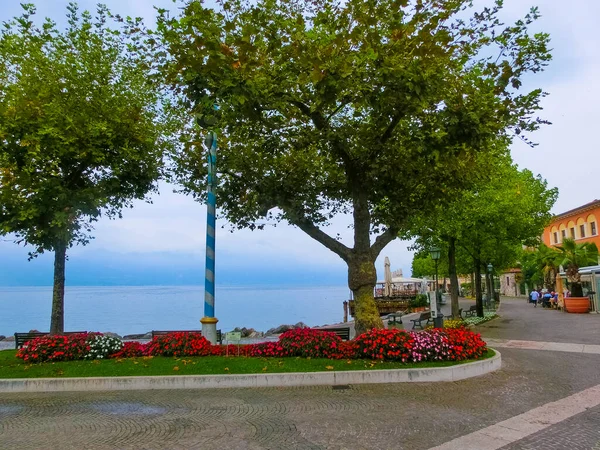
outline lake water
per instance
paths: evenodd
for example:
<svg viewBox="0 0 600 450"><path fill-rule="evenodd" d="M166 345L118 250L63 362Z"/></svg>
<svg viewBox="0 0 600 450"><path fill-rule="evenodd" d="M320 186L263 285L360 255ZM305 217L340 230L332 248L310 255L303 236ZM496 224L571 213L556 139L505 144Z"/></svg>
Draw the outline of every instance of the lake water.
<svg viewBox="0 0 600 450"><path fill-rule="evenodd" d="M153 329L172 330L200 329L199 319L203 316L204 288L199 286L149 286L145 287L67 287L65 294L65 331L109 331L121 334L145 333ZM237 326L265 331L281 324L293 324L301 321L311 326L341 322L343 318L343 301L348 299L349 291L347 287L218 287L216 294L216 316L219 320L217 327L225 332ZM0 292L0 334L9 335L34 329L42 331L49 330L52 287L1 287Z"/></svg>

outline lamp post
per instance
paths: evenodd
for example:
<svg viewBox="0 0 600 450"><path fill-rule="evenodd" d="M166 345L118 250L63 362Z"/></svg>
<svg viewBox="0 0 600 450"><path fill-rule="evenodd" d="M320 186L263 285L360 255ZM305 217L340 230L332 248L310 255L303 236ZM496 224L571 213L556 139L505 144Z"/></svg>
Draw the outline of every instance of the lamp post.
<svg viewBox="0 0 600 450"><path fill-rule="evenodd" d="M490 262L487 266L489 277L489 282L490 290L489 288L490 301L490 305L494 310L495 302L494 285L493 270L493 266Z"/></svg>
<svg viewBox="0 0 600 450"><path fill-rule="evenodd" d="M434 321L434 326L437 328L443 328L443 315L438 314L439 309L438 296L438 261L440 258L441 252L440 248L436 247L432 247L430 250L430 254L432 259L435 263L435 298Z"/></svg>
<svg viewBox="0 0 600 450"><path fill-rule="evenodd" d="M202 335L214 345L217 341L217 334L216 325L218 320L215 316L215 251L216 235L215 231L216 225L216 198L215 194L216 182L216 168L217 136L214 131L210 131L205 140L205 144L208 149L208 156L207 210L206 250L205 287L204 316L200 321L202 324Z"/></svg>

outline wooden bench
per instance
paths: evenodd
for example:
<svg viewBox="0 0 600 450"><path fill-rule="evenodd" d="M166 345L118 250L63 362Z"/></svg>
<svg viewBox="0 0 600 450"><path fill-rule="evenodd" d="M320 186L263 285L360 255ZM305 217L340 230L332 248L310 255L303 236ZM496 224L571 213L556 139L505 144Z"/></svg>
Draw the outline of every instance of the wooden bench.
<svg viewBox="0 0 600 450"><path fill-rule="evenodd" d="M443 318L446 320L453 320L453 317L451 313L447 316L445 314ZM459 308L458 315L459 318L462 319L462 315L463 309L461 308Z"/></svg>
<svg viewBox="0 0 600 450"><path fill-rule="evenodd" d="M166 331L158 330L152 330L151 334L153 339L156 336L161 336L166 335L172 333L195 333L202 334L201 330L170 330ZM222 344L222 332L219 328L217 331L216 329L217 338L217 342L218 344Z"/></svg>
<svg viewBox="0 0 600 450"><path fill-rule="evenodd" d="M423 329L422 321L426 320L426 327L430 322L433 323L433 319L431 317L431 311L427 311L425 312L421 312L419 318L415 319L411 319L411 322L413 322L413 328L414 330L417 326L422 329Z"/></svg>
<svg viewBox="0 0 600 450"><path fill-rule="evenodd" d="M468 317L472 317L476 315L477 313L477 306L475 305L471 305L469 309L466 311L465 312L465 318Z"/></svg>
<svg viewBox="0 0 600 450"><path fill-rule="evenodd" d="M27 342L35 338L45 336L47 336L51 333L47 332L29 332L25 333L14 333L15 341L15 349L19 349L21 347ZM65 332L61 334L63 335L83 334L87 332L83 331L78 331L76 332Z"/></svg>
<svg viewBox="0 0 600 450"><path fill-rule="evenodd" d="M333 328L315 328L315 330L329 332L333 332L343 340L347 341L350 340L350 329L349 327L345 327L339 328L331 327Z"/></svg>

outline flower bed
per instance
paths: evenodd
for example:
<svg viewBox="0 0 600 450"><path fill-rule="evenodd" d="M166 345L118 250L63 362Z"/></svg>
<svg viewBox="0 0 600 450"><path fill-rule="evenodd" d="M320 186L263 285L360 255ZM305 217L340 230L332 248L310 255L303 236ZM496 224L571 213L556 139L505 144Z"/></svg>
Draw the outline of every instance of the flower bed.
<svg viewBox="0 0 600 450"><path fill-rule="evenodd" d="M484 317L480 317L474 316L465 318L463 321L466 325L478 325L493 319L500 316L494 312L492 311L485 311L484 313Z"/></svg>
<svg viewBox="0 0 600 450"><path fill-rule="evenodd" d="M63 336L45 336L31 340L18 351L16 356L27 362L64 361L80 359L123 358L146 356L157 356L178 357L238 355L244 357L289 357L343 359L365 359L406 363L415 363L429 361L460 361L482 357L488 350L480 335L463 328L453 329L436 329L414 332L406 332L402 330L374 329L359 336L351 341L343 341L334 333L310 329L293 329L282 334L278 341L236 346L213 345L199 333L172 333L156 337L147 344L132 342L123 343L115 338L110 338L97 333Z"/></svg>

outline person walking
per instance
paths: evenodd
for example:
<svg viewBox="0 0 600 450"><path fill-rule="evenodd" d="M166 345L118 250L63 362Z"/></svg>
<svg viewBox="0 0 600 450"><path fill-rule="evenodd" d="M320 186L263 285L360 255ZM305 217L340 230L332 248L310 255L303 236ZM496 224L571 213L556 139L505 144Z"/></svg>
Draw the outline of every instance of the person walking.
<svg viewBox="0 0 600 450"><path fill-rule="evenodd" d="M534 304L534 307L537 307L538 299L539 301L540 296L539 292L537 290L533 290L531 294L531 298Z"/></svg>

